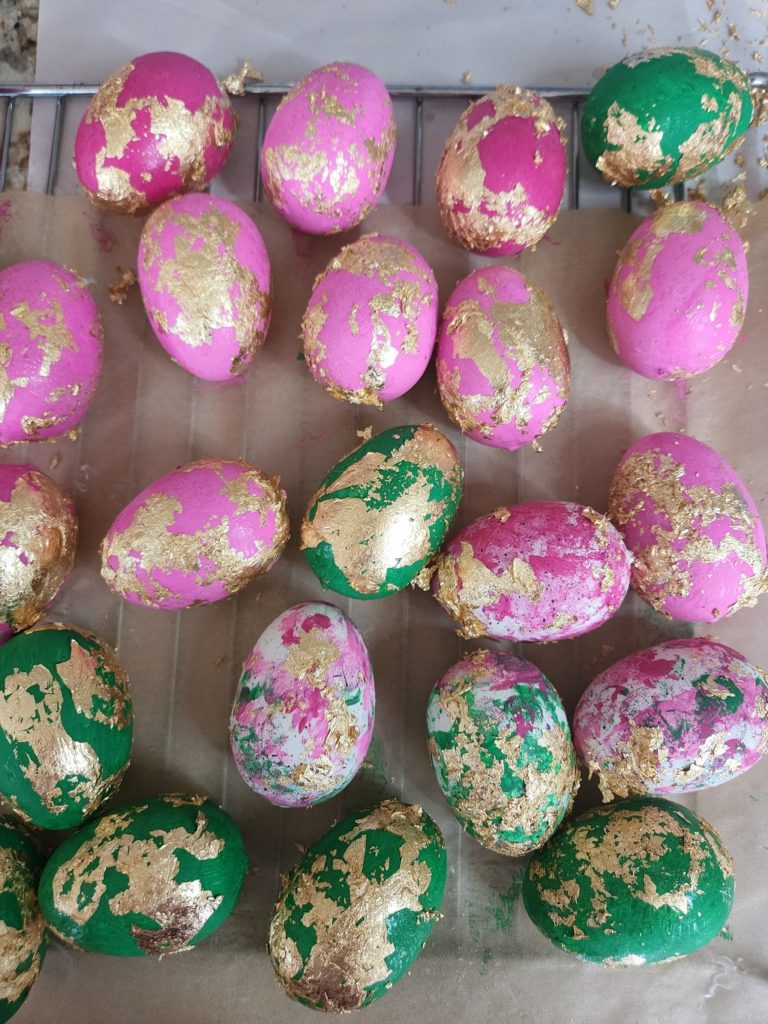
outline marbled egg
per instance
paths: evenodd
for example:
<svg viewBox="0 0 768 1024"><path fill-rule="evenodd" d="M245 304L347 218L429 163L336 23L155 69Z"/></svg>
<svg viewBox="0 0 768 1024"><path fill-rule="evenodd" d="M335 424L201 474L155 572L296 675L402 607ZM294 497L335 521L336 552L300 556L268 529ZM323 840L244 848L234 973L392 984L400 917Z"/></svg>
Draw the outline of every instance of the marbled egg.
<svg viewBox="0 0 768 1024"><path fill-rule="evenodd" d="M473 102L463 113L446 143L436 175L437 200L442 223L452 240L465 249L487 255L514 255L540 241L557 216L564 193L566 177L566 147L561 134L562 125L550 104L535 92L500 85L496 90Z"/></svg>
<svg viewBox="0 0 768 1024"><path fill-rule="evenodd" d="M280 614L262 633L244 665L230 720L230 741L237 768L248 785L276 805L290 807L308 806L334 797L351 781L365 758L373 732L375 700L373 674L365 642L352 621L335 606L320 602L301 603Z"/></svg>
<svg viewBox="0 0 768 1024"><path fill-rule="evenodd" d="M531 856L523 884L523 902L532 921L552 943L582 959L611 966L636 966L674 959L693 953L717 936L726 923L734 899L733 864L727 849L713 827L684 806L660 798L636 797L618 804L592 809L567 824L544 848Z"/></svg>
<svg viewBox="0 0 768 1024"><path fill-rule="evenodd" d="M119 513L101 545L102 575L111 590L133 604L154 608L175 610L225 599L268 571L281 555L290 534L284 492L277 481L240 459L203 459L173 470L144 489Z"/></svg>
<svg viewBox="0 0 768 1024"><path fill-rule="evenodd" d="M370 811L357 812L342 820L306 851L287 878L272 914L267 947L277 976L289 996L310 1007L331 1012L344 1012L364 1007L383 995L410 969L438 919L445 886L447 866L444 840L437 825L420 807L389 799Z"/></svg>
<svg viewBox="0 0 768 1024"><path fill-rule="evenodd" d="M623 454L611 484L608 515L622 532L633 557L632 586L652 607L671 618L697 622L713 622L755 602L763 587L766 570L766 539L758 511L742 480L715 450L695 439L682 434L663 432L642 437Z"/></svg>
<svg viewBox="0 0 768 1024"><path fill-rule="evenodd" d="M78 534L78 521L73 501L54 481L31 465L1 465L0 470L0 643L35 623L52 602L74 565Z"/></svg>
<svg viewBox="0 0 768 1024"><path fill-rule="evenodd" d="M535 665L512 654L479 650L451 666L430 693L427 708L428 747L438 784L462 827L487 848L508 856L522 856L543 845L569 813L580 779L565 710L555 689Z"/></svg>
<svg viewBox="0 0 768 1024"><path fill-rule="evenodd" d="M618 532L605 517L588 507L568 502L542 502L503 507L469 524L451 539L435 560L431 587L439 603L460 625L459 635L469 638L483 636L521 641L545 642L574 637L596 628L613 615L622 603L629 585L630 557Z"/></svg>
<svg viewBox="0 0 768 1024"><path fill-rule="evenodd" d="M670 640L629 655L604 671L591 682L578 703L574 720L574 738L577 752L591 774L596 773L604 801L635 794L689 793L730 781L756 763L768 746L768 685L763 672L734 650L703 636Z"/></svg>
<svg viewBox="0 0 768 1024"><path fill-rule="evenodd" d="M145 309L158 340L174 361L193 374L205 380L228 381L246 370L266 338L271 312L271 272L268 254L259 231L252 219L234 203L205 194L193 193L171 199L154 211L143 227L138 249L138 278Z"/></svg>
<svg viewBox="0 0 768 1024"><path fill-rule="evenodd" d="M75 141L74 166L81 184L90 199L111 212L141 214L167 199L182 192L204 190L226 162L234 137L235 121L228 97L210 70L189 56L173 52L152 52L135 58L107 78L93 97L79 125Z"/></svg>
<svg viewBox="0 0 768 1024"><path fill-rule="evenodd" d="M668 380L682 379L706 370L721 360L734 344L744 320L748 293L747 261L743 241L716 208L701 202L681 202L660 208L634 231L619 257L611 283L607 304L608 331L615 351L626 365L647 377Z"/></svg>
<svg viewBox="0 0 768 1024"><path fill-rule="evenodd" d="M570 364L565 333L545 293L516 270L500 265L477 269L456 286L444 310L438 342L436 364L438 388L442 402L452 422L475 441L512 451L530 443L556 425L570 393Z"/></svg>
<svg viewBox="0 0 768 1024"><path fill-rule="evenodd" d="M373 599L397 592L412 583L441 545L455 515L461 497L462 472L455 449L443 434L429 423L391 428L369 439L333 467L311 499L301 525L301 547L323 587L351 597Z"/></svg>
<svg viewBox="0 0 768 1024"><path fill-rule="evenodd" d="M369 234L342 248L315 282L302 325L303 346L307 367L314 378L334 397L354 403L381 406L383 402L399 397L412 388L425 372L434 347L437 327L438 301L437 285L433 271L415 248L403 240L379 234Z"/></svg>
<svg viewBox="0 0 768 1024"><path fill-rule="evenodd" d="M56 623L44 623L14 637L0 648L0 794L24 820L45 829L68 829L79 825L118 789L129 763L133 733L133 715L128 678L112 647L89 631Z"/></svg>
<svg viewBox="0 0 768 1024"><path fill-rule="evenodd" d="M10 817L0 815L0 1022L6 1022L16 1013L24 1002L39 973L46 951L46 938L45 923L40 910L36 891L41 859L32 837Z"/></svg>
<svg viewBox="0 0 768 1024"><path fill-rule="evenodd" d="M206 796L172 794L137 801L98 817L67 838L54 852L42 872L39 890L40 904L50 930L65 942L83 950L122 956L166 955L191 948L222 925L236 904L249 865L242 837L233 819Z"/></svg>
<svg viewBox="0 0 768 1024"><path fill-rule="evenodd" d="M750 123L753 109L747 76L736 64L702 48L672 48L649 49L625 58L605 72L589 94L582 115L582 144L588 159L611 184L651 189L697 177L722 159L739 142Z"/></svg>
<svg viewBox="0 0 768 1024"><path fill-rule="evenodd" d="M56 263L45 261L27 261L14 264L0 271L0 445L52 438L74 431L84 416L98 384L102 360L102 328L96 305L86 285L75 273Z"/></svg>
<svg viewBox="0 0 768 1024"><path fill-rule="evenodd" d="M369 70L357 64L340 62L328 65L313 71L294 85L281 102L267 128L261 153L261 174L267 198L292 226L310 234L327 234L346 230L360 223L380 199L390 173L395 149L395 124L392 103L384 83Z"/></svg>

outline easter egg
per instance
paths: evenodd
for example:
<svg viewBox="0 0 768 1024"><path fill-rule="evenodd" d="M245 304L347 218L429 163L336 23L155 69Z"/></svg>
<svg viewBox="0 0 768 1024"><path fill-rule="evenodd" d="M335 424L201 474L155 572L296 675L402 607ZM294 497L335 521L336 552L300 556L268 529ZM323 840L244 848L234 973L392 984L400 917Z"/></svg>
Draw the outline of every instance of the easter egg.
<svg viewBox="0 0 768 1024"><path fill-rule="evenodd" d="M532 921L552 943L582 959L611 966L641 965L675 959L693 953L715 938L725 925L733 903L733 861L715 829L684 806L659 798L635 797L617 804L592 809L569 823L530 858L523 884L523 902Z"/></svg>
<svg viewBox="0 0 768 1024"><path fill-rule="evenodd" d="M166 201L150 215L142 230L138 253L138 278L145 309L160 344L180 366L202 379L221 381L233 379L246 370L265 340L271 316L271 275L269 259L261 234L251 218L234 203L205 194L192 193Z"/></svg>
<svg viewBox="0 0 768 1024"><path fill-rule="evenodd" d="M102 360L102 328L96 305L86 285L75 273L56 263L45 261L26 261L11 265L0 271L0 445L53 438L75 430L84 416L98 384Z"/></svg>
<svg viewBox="0 0 768 1024"><path fill-rule="evenodd" d="M694 792L732 780L757 762L768 746L768 685L764 673L731 648L702 636L669 640L627 656L604 671L591 682L579 701L574 718L574 741L580 758L597 778L604 800L631 795Z"/></svg>
<svg viewBox="0 0 768 1024"><path fill-rule="evenodd" d="M469 638L483 636L521 641L546 642L573 637L595 629L614 614L625 597L629 583L630 558L619 534L606 518L588 507L569 502L541 502L504 507L469 524L452 538L437 557L431 583L432 592L445 611L459 623L459 635Z"/></svg>
<svg viewBox="0 0 768 1024"><path fill-rule="evenodd" d="M205 796L172 794L137 801L98 817L67 838L54 852L43 870L39 890L40 904L50 930L62 940L82 950L124 956L164 955L189 949L222 925L236 904L248 866L242 835L230 816Z"/></svg>
<svg viewBox="0 0 768 1024"><path fill-rule="evenodd" d="M144 489L117 516L101 545L102 576L112 591L131 603L146 607L174 610L221 600L235 593L270 569L280 556L288 540L289 528L284 492L277 481L240 459L203 459L173 470Z"/></svg>
<svg viewBox="0 0 768 1024"><path fill-rule="evenodd" d="M369 234L344 247L315 281L302 325L303 347L307 366L314 379L334 397L354 403L381 406L383 402L399 397L412 388L425 372L434 347L437 325L438 293L434 273L417 250L403 240L379 234Z"/></svg>
<svg viewBox="0 0 768 1024"><path fill-rule="evenodd" d="M45 922L40 911L36 890L40 856L30 836L9 816L0 816L0 1022L7 1022L21 1007L37 977L46 952Z"/></svg>
<svg viewBox="0 0 768 1024"><path fill-rule="evenodd" d="M759 513L743 482L719 454L705 444L681 433L661 432L639 439L623 454L611 484L608 515L622 533L633 556L632 586L651 606L668 617L696 622L713 622L755 602L762 589L766 570L766 540Z"/></svg>
<svg viewBox="0 0 768 1024"><path fill-rule="evenodd" d="M463 432L480 443L513 451L533 441L557 424L570 392L570 364L565 333L545 293L516 270L501 265L478 268L456 286L444 310L438 341L436 365L438 389L443 404L452 422Z"/></svg>
<svg viewBox="0 0 768 1024"><path fill-rule="evenodd" d="M453 241L465 249L487 255L514 255L539 242L556 218L563 197L566 178L566 146L561 135L562 125L550 104L535 92L503 85L469 105L463 113L445 145L436 176L437 203L443 226Z"/></svg>
<svg viewBox="0 0 768 1024"><path fill-rule="evenodd" d="M0 465L0 600L0 643L35 623L53 601L73 566L78 538L78 520L72 500L54 481L31 465Z"/></svg>
<svg viewBox="0 0 768 1024"><path fill-rule="evenodd" d="M744 246L739 236L716 208L701 202L681 202L660 208L634 231L618 258L607 301L608 330L614 350L627 366L649 378L676 380L703 372L721 360L735 342L745 317L748 288L748 271Z"/></svg>
<svg viewBox="0 0 768 1024"><path fill-rule="evenodd" d="M270 920L268 950L278 978L289 996L312 1008L333 1012L344 1012L363 1007L382 996L411 968L438 918L446 880L446 853L443 838L436 824L420 807L389 799L370 811L357 812L342 820L306 851L286 879Z"/></svg>
<svg viewBox="0 0 768 1024"><path fill-rule="evenodd" d="M582 112L582 146L588 159L610 184L651 189L697 177L722 159L739 142L750 123L753 109L747 76L736 64L704 49L676 47L644 50L613 65L592 88Z"/></svg>
<svg viewBox="0 0 768 1024"><path fill-rule="evenodd" d="M46 622L14 637L0 648L0 794L24 820L44 829L68 829L79 825L118 789L129 763L134 729L128 678L112 647L87 630Z"/></svg>
<svg viewBox="0 0 768 1024"><path fill-rule="evenodd" d="M445 673L430 693L427 708L428 747L438 784L462 827L487 848L507 856L522 856L544 844L569 812L580 780L565 710L556 691L535 665L512 654L479 650L457 662Z"/></svg>
<svg viewBox="0 0 768 1024"><path fill-rule="evenodd" d="M91 100L77 130L73 161L79 181L89 198L112 213L142 214L177 193L204 190L226 162L234 138L235 122L229 99L214 76L203 64L186 55L173 52L153 52L135 58L106 79Z"/></svg>
<svg viewBox="0 0 768 1024"><path fill-rule="evenodd" d="M363 637L349 618L335 606L317 601L295 605L279 615L262 633L244 665L230 719L231 748L240 774L251 788L278 806L304 807L332 798L351 781L365 758L373 732L375 699L372 669Z"/></svg>
<svg viewBox="0 0 768 1024"><path fill-rule="evenodd" d="M390 428L369 439L333 467L311 499L301 525L301 547L323 587L353 598L374 599L396 592L413 582L442 544L461 498L462 472L455 448L431 423Z"/></svg>
<svg viewBox="0 0 768 1024"><path fill-rule="evenodd" d="M389 177L395 149L395 124L392 103L384 83L368 69L353 63L337 62L312 71L292 87L280 103L267 128L261 153L261 174L267 198L291 226L311 234L327 234L348 230L361 222L379 200Z"/></svg>

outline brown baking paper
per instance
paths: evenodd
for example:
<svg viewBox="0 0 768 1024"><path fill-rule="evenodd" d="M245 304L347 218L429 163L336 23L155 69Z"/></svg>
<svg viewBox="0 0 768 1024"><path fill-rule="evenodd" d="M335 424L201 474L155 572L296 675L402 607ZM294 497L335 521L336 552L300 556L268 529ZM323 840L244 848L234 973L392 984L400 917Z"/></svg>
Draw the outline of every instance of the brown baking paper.
<svg viewBox="0 0 768 1024"><path fill-rule="evenodd" d="M357 430L430 420L450 435L465 467L466 487L457 526L506 503L544 499L575 500L605 510L609 479L623 449L646 432L683 429L715 447L740 473L763 510L767 497L768 354L763 288L768 272L768 203L748 223L752 293L742 339L719 367L683 385L650 382L619 365L609 346L604 323L604 295L615 257L637 220L617 211L563 212L546 240L514 264L549 292L569 334L574 379L570 404L538 454L529 448L513 454L480 446L451 428L436 396L432 368L414 390L380 412L335 401L312 381L300 357L299 325L314 277L337 250L341 240L296 236L269 208L250 206L271 254L275 289L274 315L267 343L244 381L226 386L200 382L173 364L151 334L135 287L121 307L109 301L107 289L134 260L141 221L102 215L81 199L12 194L0 201L0 262L43 257L71 266L89 281L104 319L104 377L77 441L21 445L2 452L3 461L32 462L69 489L77 504L82 529L77 565L50 616L92 629L116 645L132 682L136 716L134 758L116 802L177 790L202 791L223 804L244 831L252 866L240 902L225 926L191 952L162 959L122 959L77 952L54 943L18 1022L183 1022L187 1024L311 1021L313 1012L289 1001L277 984L265 951L268 920L281 875L339 815L388 795L423 804L444 829L451 867L443 917L408 977L363 1014L369 1022L499 1021L544 1024L763 1021L768 1010L768 760L734 782L683 801L716 825L735 858L737 888L729 934L688 959L656 967L609 969L582 963L550 946L527 919L519 895L523 862L491 854L462 832L440 794L428 762L424 721L426 697L437 678L469 648L430 595L416 591L364 603L323 592L298 550L298 525L307 500L332 463L358 444ZM374 741L364 770L341 796L312 810L279 810L253 794L240 779L228 750L228 714L241 664L264 627L291 603L322 597L348 612L366 637L375 670L378 706ZM138 490L181 463L208 456L242 457L283 480L294 533L285 555L269 574L232 600L178 614L138 609L113 597L99 577L98 544L115 515ZM650 643L691 631L685 624L668 622L631 595L613 621L577 640L519 648L551 677L571 713L587 682L612 661ZM409 239L435 267L443 302L457 280L481 262L449 244L433 210L381 207L364 226ZM717 627L715 634L758 663L768 663L768 596ZM593 784L583 786L577 808L600 800Z"/></svg>

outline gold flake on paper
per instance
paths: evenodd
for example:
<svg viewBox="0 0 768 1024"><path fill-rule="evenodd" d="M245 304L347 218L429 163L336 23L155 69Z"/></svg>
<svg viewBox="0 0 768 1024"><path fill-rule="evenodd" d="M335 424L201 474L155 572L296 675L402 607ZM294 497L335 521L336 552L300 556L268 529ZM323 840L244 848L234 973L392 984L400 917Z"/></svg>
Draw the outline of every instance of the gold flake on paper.
<svg viewBox="0 0 768 1024"><path fill-rule="evenodd" d="M33 984L39 972L42 961L41 947L45 930L45 923L39 909L32 876L20 853L14 849L0 848L0 895L18 903L22 915L21 927L17 928L6 922L0 922L0 999L13 1003ZM19 969L22 964L27 964L23 969Z"/></svg>
<svg viewBox="0 0 768 1024"><path fill-rule="evenodd" d="M225 92L232 96L243 96L246 92L246 85L248 81L264 82L264 74L252 64L251 60L244 60L237 72L232 73L223 80L222 85Z"/></svg>
<svg viewBox="0 0 768 1024"><path fill-rule="evenodd" d="M118 305L123 305L127 299L130 289L137 283L138 279L134 271L129 268L124 268L117 266L118 280L108 287L108 294L111 301Z"/></svg>

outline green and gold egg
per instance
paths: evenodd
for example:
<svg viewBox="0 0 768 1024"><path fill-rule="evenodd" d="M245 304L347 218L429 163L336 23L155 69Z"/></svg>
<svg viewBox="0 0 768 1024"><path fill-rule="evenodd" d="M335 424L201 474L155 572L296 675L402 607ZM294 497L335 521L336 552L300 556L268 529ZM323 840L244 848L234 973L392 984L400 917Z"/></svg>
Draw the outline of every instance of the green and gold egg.
<svg viewBox="0 0 768 1024"><path fill-rule="evenodd" d="M683 957L708 944L724 927L732 906L734 888L732 859L714 828L682 805L660 798L638 797L590 810L567 825L530 860L523 886L524 905L532 921L552 943L584 960L615 966L654 963Z"/></svg>
<svg viewBox="0 0 768 1024"><path fill-rule="evenodd" d="M446 881L446 852L440 829L420 807L389 799L370 811L358 812L341 821L306 851L287 878L271 917L268 948L277 976L289 996L310 1007L331 1012L349 1011L368 1005L389 990L412 965L424 945L438 917Z"/></svg>
<svg viewBox="0 0 768 1024"><path fill-rule="evenodd" d="M128 679L113 649L104 641L86 630L49 622L17 635L0 648L0 793L23 819L45 829L66 829L80 825L119 785L129 762L132 742L133 721Z"/></svg>
<svg viewBox="0 0 768 1024"><path fill-rule="evenodd" d="M333 467L310 500L301 528L301 546L310 565L324 587L349 597L365 599L379 598L398 591L412 583L443 542L461 498L462 472L454 446L431 424L392 427L371 438Z"/></svg>
<svg viewBox="0 0 768 1024"><path fill-rule="evenodd" d="M45 923L39 908L36 890L40 859L36 846L24 829L8 817L0 817L0 1022L8 1021L21 1006L37 977L44 958L46 947Z"/></svg>

